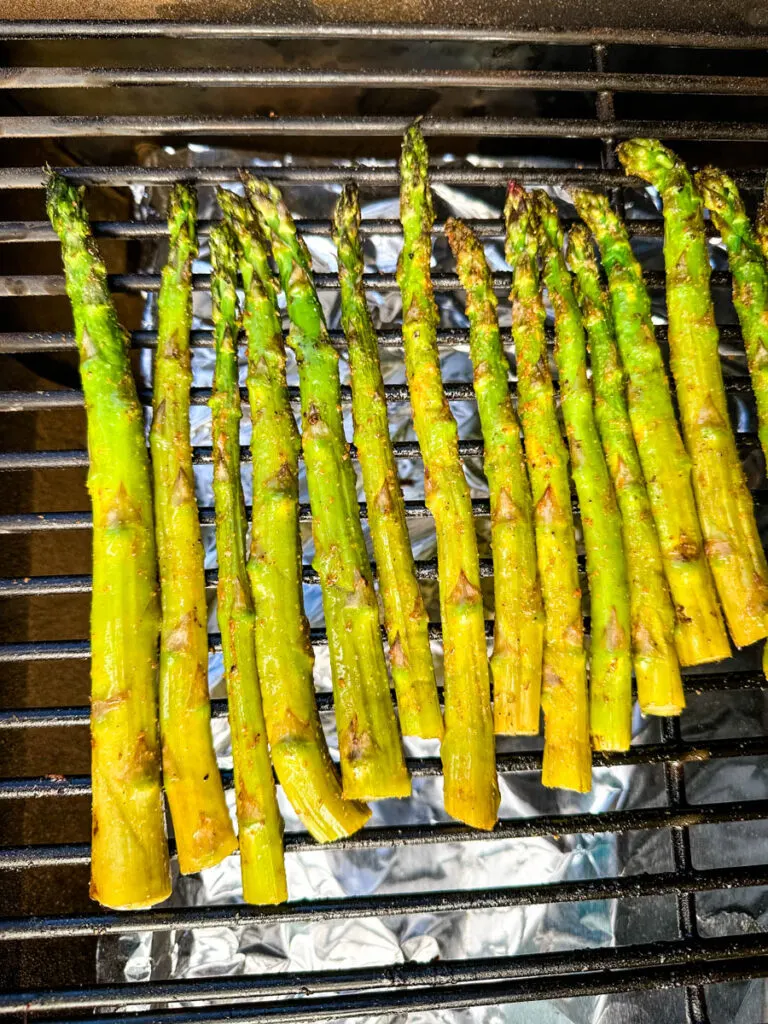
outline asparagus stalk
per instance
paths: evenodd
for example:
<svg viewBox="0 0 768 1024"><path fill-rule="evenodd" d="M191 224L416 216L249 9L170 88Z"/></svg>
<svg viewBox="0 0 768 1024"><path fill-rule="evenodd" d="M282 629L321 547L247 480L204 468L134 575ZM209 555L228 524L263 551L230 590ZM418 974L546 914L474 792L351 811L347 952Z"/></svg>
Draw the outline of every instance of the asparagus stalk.
<svg viewBox="0 0 768 1024"><path fill-rule="evenodd" d="M163 780L172 818L181 874L193 873L218 863L237 847L212 742L208 685L208 642L203 550L195 495L189 417L191 374L189 339L192 316L192 263L197 254L196 195L187 185L175 185L168 200L169 258L163 270L158 305L158 343L154 365L153 419L150 434L155 502L155 527L160 575L162 614L160 657L160 721L163 757Z"/></svg>
<svg viewBox="0 0 768 1024"><path fill-rule="evenodd" d="M513 337L516 354L519 402L533 502L536 549L545 613L542 702L545 724L545 737L542 779L544 785L586 792L591 788L591 757L586 665L583 637L583 623L575 535L571 503L567 451L560 432L548 362L545 329L545 312L539 283L537 229L529 195L515 183L510 183L505 207L506 235L506 260L515 272L511 292Z"/></svg>
<svg viewBox="0 0 768 1024"><path fill-rule="evenodd" d="M628 576L621 529L621 520L595 420L593 398L587 374L586 336L569 271L563 253L563 234L554 202L543 192L536 192L532 198L537 219L543 276L555 314L555 359L559 376L561 404L584 535L590 596L591 632L590 676L590 726L593 748L600 750L628 750L631 740L631 626Z"/></svg>
<svg viewBox="0 0 768 1024"><path fill-rule="evenodd" d="M357 186L349 182L344 188L334 211L333 232L338 254L341 295L342 322L349 349L355 441L361 468L389 644L389 663L396 691L402 733L427 738L442 738L443 725L428 634L428 618L416 575L405 515L405 508L391 444L377 340L367 305L363 279L363 256L359 238L360 210Z"/></svg>
<svg viewBox="0 0 768 1024"><path fill-rule="evenodd" d="M292 326L287 340L297 356L302 407L303 447L312 512L316 568L320 576L330 650L344 798L366 800L408 796L411 789L389 687L379 625L379 612L359 517L355 481L341 418L338 355L332 347L312 277L310 256L278 191L266 181L245 178L248 195L264 231L270 235Z"/></svg>
<svg viewBox="0 0 768 1024"><path fill-rule="evenodd" d="M326 843L355 833L371 815L367 806L342 799L341 784L329 753L317 710L313 680L314 657L309 638L309 626L304 613L299 525L298 470L300 440L286 389L285 351L277 300L277 284L269 267L266 243L248 202L230 192L219 191L219 203L238 238L239 264L244 290L243 325L247 341L248 363L247 381L252 423L253 509L251 543L248 570L255 609L256 654L272 760L284 792L312 837Z"/></svg>
<svg viewBox="0 0 768 1024"><path fill-rule="evenodd" d="M246 516L240 476L239 428L241 413L238 379L236 274L235 239L228 224L214 226L209 241L212 270L211 287L215 353L215 371L211 401L217 553L218 557L218 613L227 683L244 899L249 903L272 904L287 900L287 891L282 840L282 826L270 761L256 660L254 610L246 568Z"/></svg>
<svg viewBox="0 0 768 1024"><path fill-rule="evenodd" d="M119 323L108 288L106 272L92 236L81 192L55 173L48 176L47 213L61 242L67 290L72 306L87 416L89 463L88 485L93 510L93 583L91 617L92 850L90 896L95 900L114 909L138 909L156 904L170 896L171 882L161 787L157 708L157 645L160 621L150 475L142 416L130 365L126 335Z"/></svg>
<svg viewBox="0 0 768 1024"><path fill-rule="evenodd" d="M709 287L710 267L701 202L684 162L656 140L636 139L619 146L619 157L627 173L636 174L656 187L663 201L665 228L664 251L667 285L670 357L686 444L693 463L693 481L707 557L733 640L740 647L768 635L768 568L755 521L753 503L740 462L729 417L718 349L719 339Z"/></svg>
<svg viewBox="0 0 768 1024"><path fill-rule="evenodd" d="M676 647L680 665L694 665L729 657L730 650L705 555L691 482L690 461L678 430L662 356L655 339L650 302L639 265L633 253L625 226L611 209L607 197L579 191L574 196L576 208L596 238L608 280L610 302L620 355L627 375L627 401L632 428L645 479L666 576L676 614Z"/></svg>
<svg viewBox="0 0 768 1024"><path fill-rule="evenodd" d="M768 461L768 269L739 192L731 178L717 168L707 167L696 175L695 184L727 249L732 276L733 299L741 326L751 378L757 406L758 432L763 451Z"/></svg>
<svg viewBox="0 0 768 1024"><path fill-rule="evenodd" d="M484 466L489 486L495 598L494 648L490 663L494 685L494 721L497 734L536 735L539 729L545 621L537 567L532 504L519 427L508 387L509 366L501 343L496 311L497 301L482 244L466 225L451 218L445 227L457 265L459 280L466 293L466 310L470 325L470 352L474 369L474 384L484 440Z"/></svg>
<svg viewBox="0 0 768 1024"><path fill-rule="evenodd" d="M650 504L632 431L624 390L625 381L617 350L608 297L600 279L599 269L589 233L584 224L577 224L569 233L567 251L568 262L574 274L574 285L588 337L591 360L595 417L621 514L622 535L628 570L631 614L632 653L640 708L645 715L678 715L685 703L674 639L675 615L664 573L660 547L653 524Z"/></svg>
<svg viewBox="0 0 768 1024"><path fill-rule="evenodd" d="M444 652L444 690L445 734L441 752L444 774L445 807L449 814L477 828L491 829L496 821L499 801L490 695L490 681L477 546L469 490L458 453L458 430L444 395L436 339L438 317L430 277L431 233L434 217L428 175L428 150L418 125L411 126L405 134L400 165L401 184L400 214L405 240L396 271L402 298L405 358L414 422L424 464L426 502L435 520L440 584L439 588Z"/></svg>
<svg viewBox="0 0 768 1024"><path fill-rule="evenodd" d="M758 208L755 225L755 235L758 247L765 261L768 262L768 177L766 180L763 199Z"/></svg>

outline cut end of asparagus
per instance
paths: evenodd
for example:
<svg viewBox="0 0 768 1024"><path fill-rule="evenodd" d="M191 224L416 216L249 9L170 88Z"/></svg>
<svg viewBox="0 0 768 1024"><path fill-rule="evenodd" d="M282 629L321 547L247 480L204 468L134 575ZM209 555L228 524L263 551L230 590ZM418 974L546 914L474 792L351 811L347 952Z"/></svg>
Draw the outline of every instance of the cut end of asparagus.
<svg viewBox="0 0 768 1024"><path fill-rule="evenodd" d="M731 226L735 218L745 215L744 205L737 187L731 178L719 169L711 166L707 166L695 175L695 185L705 205L710 211L715 226L720 230L725 226Z"/></svg>
<svg viewBox="0 0 768 1024"><path fill-rule="evenodd" d="M660 191L677 186L689 179L689 175L685 165L676 154L657 140L638 138L624 142L617 147L617 155L626 173L639 177L653 185Z"/></svg>

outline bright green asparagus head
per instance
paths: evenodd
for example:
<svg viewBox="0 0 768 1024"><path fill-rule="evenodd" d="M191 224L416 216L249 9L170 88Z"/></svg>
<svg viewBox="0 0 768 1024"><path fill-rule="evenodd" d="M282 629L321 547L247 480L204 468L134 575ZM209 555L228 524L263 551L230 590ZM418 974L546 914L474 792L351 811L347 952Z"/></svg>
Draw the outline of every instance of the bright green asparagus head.
<svg viewBox="0 0 768 1024"><path fill-rule="evenodd" d="M280 261L281 255L287 256L286 250L290 250L294 259L298 261L306 272L311 272L311 256L303 238L298 234L295 223L279 189L266 179L256 178L247 173L243 173L242 178L248 198L257 216L264 235L271 240L276 259Z"/></svg>
<svg viewBox="0 0 768 1024"><path fill-rule="evenodd" d="M514 182L509 182L504 211L506 232L505 245L505 257L508 264L515 270L523 258L535 258L538 250L535 212L532 206L530 194L521 186Z"/></svg>
<svg viewBox="0 0 768 1024"><path fill-rule="evenodd" d="M684 163L676 154L657 140L637 138L627 141L619 145L617 152L619 159L627 174L637 176L656 187L662 193L669 189L678 188L690 181L690 176Z"/></svg>
<svg viewBox="0 0 768 1024"><path fill-rule="evenodd" d="M588 191L576 190L573 194L573 201L578 214L594 234L598 233L599 229L604 229L615 216L610 206L609 198L605 195Z"/></svg>
<svg viewBox="0 0 768 1024"><path fill-rule="evenodd" d="M241 261L241 272L245 276L250 267L254 271L264 287L268 288L274 298L279 288L269 262L269 245L264 235L255 212L249 202L244 198L228 190L219 189L217 193L218 203L223 212L225 221L236 238Z"/></svg>
<svg viewBox="0 0 768 1024"><path fill-rule="evenodd" d="M84 202L84 187L76 188L61 175L52 171L49 175L46 188L46 205L48 216L53 227L62 242L66 241L68 236L75 235L80 239L89 240L91 236L88 215ZM90 252L98 256L94 243L88 241Z"/></svg>
<svg viewBox="0 0 768 1024"><path fill-rule="evenodd" d="M583 224L575 224L569 232L567 239L566 260L574 274L584 273L599 276L599 268L592 239L588 228Z"/></svg>
<svg viewBox="0 0 768 1024"><path fill-rule="evenodd" d="M214 322L218 314L226 321L234 320L236 316L237 300L236 294L237 278L236 239L228 223L222 222L215 225L211 230L209 240L210 261L212 270L211 283L211 293L213 302Z"/></svg>
<svg viewBox="0 0 768 1024"><path fill-rule="evenodd" d="M404 137L400 162L401 192L401 218L404 224L410 223L420 227L424 230L430 230L434 221L434 214L431 190L428 179L428 149L419 124L414 122L407 130Z"/></svg>
<svg viewBox="0 0 768 1024"><path fill-rule="evenodd" d="M745 208L739 192L733 180L722 171L709 165L695 175L695 186L705 205L710 211L713 222L718 230L733 224L734 220L745 216Z"/></svg>
<svg viewBox="0 0 768 1024"><path fill-rule="evenodd" d="M183 183L176 183L170 191L168 203L168 220L171 252L178 252L182 260L194 259L197 254L197 221L198 207L196 190L191 186Z"/></svg>
<svg viewBox="0 0 768 1024"><path fill-rule="evenodd" d="M562 252L564 238L563 231L555 203L548 194L540 190L536 190L532 195L532 202L536 217L537 229L540 247L545 250L552 247L558 252Z"/></svg>
<svg viewBox="0 0 768 1024"><path fill-rule="evenodd" d="M339 263L351 271L357 272L362 260L362 253L359 238L359 232L361 217L358 188L355 182L350 181L345 184L334 209L332 221L332 237L337 249Z"/></svg>

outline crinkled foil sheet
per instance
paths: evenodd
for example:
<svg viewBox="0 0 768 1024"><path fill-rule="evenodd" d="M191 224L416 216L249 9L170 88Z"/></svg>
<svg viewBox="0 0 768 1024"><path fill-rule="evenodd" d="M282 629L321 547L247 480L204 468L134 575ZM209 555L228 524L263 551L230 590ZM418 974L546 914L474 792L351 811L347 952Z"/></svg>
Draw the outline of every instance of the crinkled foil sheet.
<svg viewBox="0 0 768 1024"><path fill-rule="evenodd" d="M674 939L678 936L675 898L630 899L347 921L295 923L137 934L101 939L97 964L102 982L180 979L372 966L421 961L514 955ZM674 870L670 833L648 831L454 843L346 852L320 848L286 857L291 900L439 890L478 890ZM663 766L595 769L592 793L583 796L544 789L534 772L502 776L500 815L505 818L663 806L667 802ZM528 1024L634 1024L685 1020L683 991L670 991L411 1014L412 1022L524 1022ZM697 695L689 684L689 706L681 721L685 740L764 735L768 726L765 697L757 691ZM766 759L746 758L685 766L686 793L690 803L765 798L768 793ZM762 821L691 829L693 863L698 868L761 863L768 857L768 826ZM768 926L767 897L753 890L728 890L697 896L698 926L705 937L755 931ZM237 856L200 875L176 879L170 906L238 904L242 897ZM764 981L711 987L707 999L713 1023L745 1024L768 1018L768 993ZM375 803L371 826L445 821L441 779L418 779L411 800ZM283 162L228 150L192 147L182 150L146 150L144 161L159 166L247 165L266 173ZM435 186L437 217L500 218L504 190ZM328 218L340 186L319 184L286 187L286 198L295 216L314 219ZM401 240L397 235L367 235L365 251L367 270L394 273ZM363 218L398 218L397 191L362 189ZM397 327L401 310L398 292L368 292L375 323L383 329ZM444 380L464 382L472 378L465 346L441 352ZM416 558L435 557L434 531L430 518L408 520ZM335 273L337 260L328 234L305 236L317 271ZM147 220L164 217L165 189L135 189L136 215ZM443 327L466 327L461 295L438 295ZM406 499L424 498L420 462L401 461L400 472ZM481 436L475 405L460 401L453 406L463 439ZM409 405L390 405L391 432L397 441L414 438ZM194 384L210 387L214 362L211 348L193 350ZM386 382L404 382L403 353L384 348L381 359ZM635 708L634 743L657 742L661 737L660 722L644 719ZM639 194L626 210L629 218L658 217L657 204L651 191ZM205 406L191 410L194 442L210 445L210 413ZM732 410L740 432L755 431L752 400L739 395ZM642 239L637 250L646 269L662 269L661 241ZM221 767L232 767L227 722L217 719L213 727ZM305 608L313 626L322 625L321 595L317 586L304 586ZM480 460L468 459L464 465L475 498L488 496ZM212 506L211 466L195 467L199 503ZM328 651L318 649L315 675L317 690L331 690ZM762 458L755 444L744 460L751 483L764 483ZM727 374L745 375L743 350L722 346ZM224 696L221 654L211 657L209 681L212 696ZM320 294L330 328L340 326L338 291ZM195 327L210 324L210 295L195 293ZM446 239L436 238L434 269L453 270ZM142 268L159 270L165 255L165 244L146 248ZM502 239L488 239L486 249L493 269L504 270ZM200 218L216 217L214 189L200 189ZM434 741L405 740L408 755L436 755ZM213 527L203 527L207 568L216 565ZM439 619L436 584L425 585L430 618ZM717 295L721 322L735 322L728 295ZM287 832L302 826L280 793ZM147 297L144 327L155 327L156 296ZM499 749L517 750L541 740L501 739ZM482 554L489 555L487 518L477 522ZM504 166L504 160L446 159L446 163ZM334 757L338 755L332 714L323 719ZM508 298L500 295L499 319L508 332L510 320ZM740 654L739 667L758 667L759 655L752 650ZM144 351L141 373L151 383L151 353ZM304 558L312 561L311 533L305 523ZM241 442L250 440L248 407L244 408ZM568 192L549 189L569 214ZM209 270L205 240L196 271ZM722 246L714 245L715 266L726 267ZM247 501L251 485L250 465L242 466ZM486 611L492 615L492 582L487 580ZM349 164L340 164L339 180L355 175ZM364 1019L398 1022L405 1014ZM215 629L215 595L211 595L210 624ZM441 649L434 644L435 662L441 675ZM343 352L340 372L346 381L349 369ZM351 440L351 417L347 408L345 423ZM654 311L664 323L663 303ZM294 366L288 383L297 383Z"/></svg>

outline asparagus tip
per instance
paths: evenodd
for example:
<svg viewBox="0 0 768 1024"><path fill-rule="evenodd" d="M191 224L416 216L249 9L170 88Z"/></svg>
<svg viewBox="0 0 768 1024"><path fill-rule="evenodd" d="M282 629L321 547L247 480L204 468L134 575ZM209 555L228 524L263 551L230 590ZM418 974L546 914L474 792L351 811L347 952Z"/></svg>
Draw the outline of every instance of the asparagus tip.
<svg viewBox="0 0 768 1024"><path fill-rule="evenodd" d="M730 177L720 170L712 166L707 166L696 174L694 179L696 188L704 204L715 217L724 217L730 220L736 215L744 213L743 202L736 186Z"/></svg>
<svg viewBox="0 0 768 1024"><path fill-rule="evenodd" d="M659 188L664 188L682 175L687 174L685 166L676 154L658 140L645 138L635 138L621 143L617 148L617 155L626 173L638 176Z"/></svg>
<svg viewBox="0 0 768 1024"><path fill-rule="evenodd" d="M591 269L597 265L595 254L590 232L586 225L582 223L577 223L570 230L567 237L566 258L572 270L583 267Z"/></svg>
<svg viewBox="0 0 768 1024"><path fill-rule="evenodd" d="M353 181L348 181L343 185L341 193L335 205L332 220L332 234L334 242L338 248L342 241L350 241L357 238L361 219L361 214L359 200L359 190L357 184Z"/></svg>

